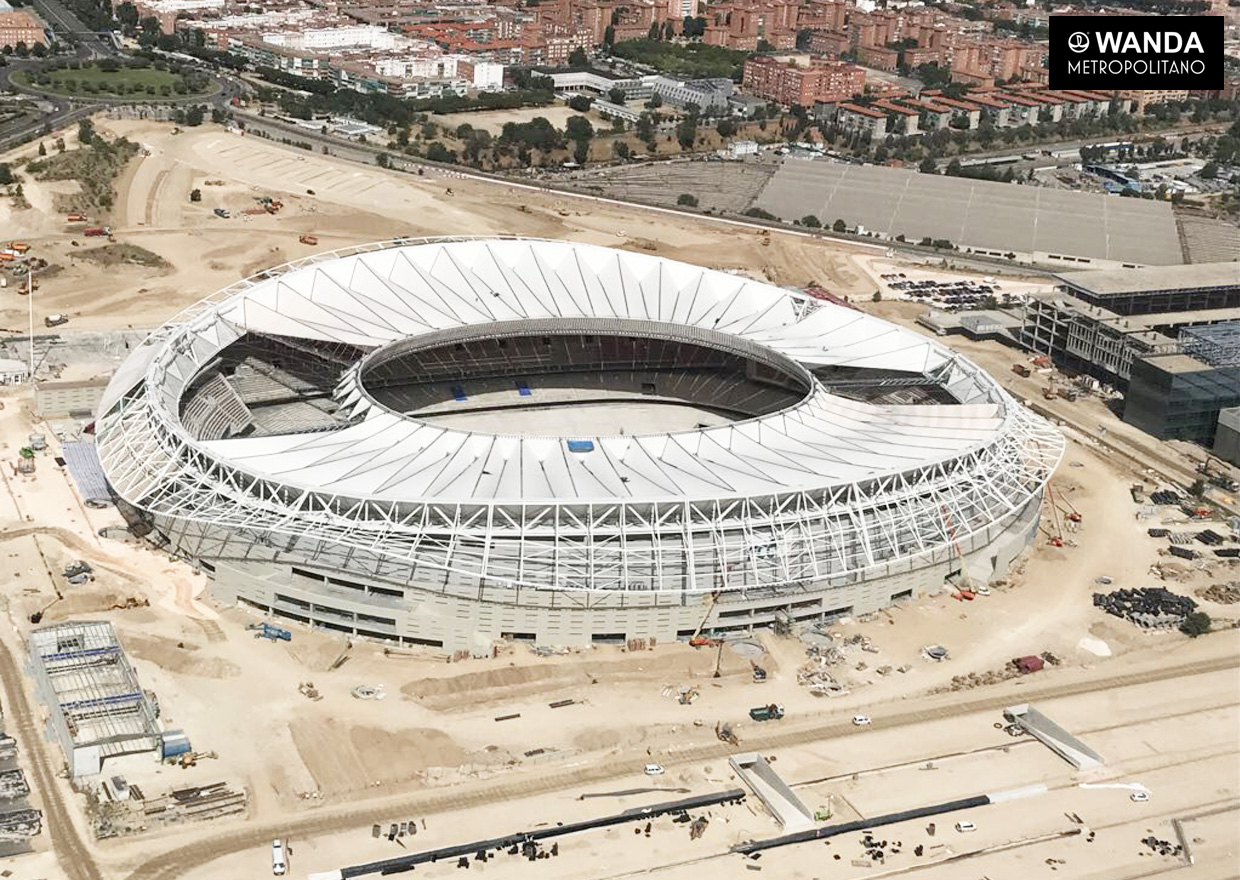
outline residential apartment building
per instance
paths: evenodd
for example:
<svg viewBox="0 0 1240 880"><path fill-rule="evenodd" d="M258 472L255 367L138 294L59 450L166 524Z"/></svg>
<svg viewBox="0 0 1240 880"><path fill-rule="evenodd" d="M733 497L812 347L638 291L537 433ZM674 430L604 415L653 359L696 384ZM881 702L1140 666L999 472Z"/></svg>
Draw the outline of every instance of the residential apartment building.
<svg viewBox="0 0 1240 880"><path fill-rule="evenodd" d="M43 23L34 15L24 9L15 10L6 4L0 7L0 47L16 47L19 43L29 47L40 44L47 45L48 39Z"/></svg>
<svg viewBox="0 0 1240 880"><path fill-rule="evenodd" d="M758 56L747 60L744 66L742 86L750 94L787 106L813 107L816 102L840 101L863 92L865 84L865 70L859 66L843 62L812 59L802 65L793 60L785 61L769 56Z"/></svg>

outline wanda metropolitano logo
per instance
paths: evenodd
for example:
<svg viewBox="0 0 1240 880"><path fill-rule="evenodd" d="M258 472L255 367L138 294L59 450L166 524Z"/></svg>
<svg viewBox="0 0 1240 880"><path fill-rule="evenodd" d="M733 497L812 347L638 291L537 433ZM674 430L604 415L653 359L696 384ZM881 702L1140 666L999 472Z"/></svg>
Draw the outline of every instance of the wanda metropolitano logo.
<svg viewBox="0 0 1240 880"><path fill-rule="evenodd" d="M1050 20L1049 61L1049 86L1053 89L1109 90L1114 89L1217 89L1223 86L1223 18L1219 16L1189 16L1051 15Z"/></svg>

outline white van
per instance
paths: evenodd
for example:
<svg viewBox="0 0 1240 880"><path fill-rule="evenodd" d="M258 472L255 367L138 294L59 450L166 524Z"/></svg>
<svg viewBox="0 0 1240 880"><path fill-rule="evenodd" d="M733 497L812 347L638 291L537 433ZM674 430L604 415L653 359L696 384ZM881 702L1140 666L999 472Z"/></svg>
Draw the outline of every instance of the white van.
<svg viewBox="0 0 1240 880"><path fill-rule="evenodd" d="M280 876L285 874L287 870L287 863L285 855L285 849L282 841L277 839L272 842L272 869L273 875Z"/></svg>

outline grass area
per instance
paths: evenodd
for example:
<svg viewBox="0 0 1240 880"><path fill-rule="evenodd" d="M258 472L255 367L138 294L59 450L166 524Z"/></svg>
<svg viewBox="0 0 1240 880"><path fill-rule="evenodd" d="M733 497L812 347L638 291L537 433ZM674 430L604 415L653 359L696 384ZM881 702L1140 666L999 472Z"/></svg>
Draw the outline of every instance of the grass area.
<svg viewBox="0 0 1240 880"><path fill-rule="evenodd" d="M108 267L123 265L135 265L157 269L170 268L171 264L158 254L136 245L120 243L122 244L110 244L81 251L75 255L81 258L92 261Z"/></svg>
<svg viewBox="0 0 1240 880"><path fill-rule="evenodd" d="M115 70L107 70L95 65L87 65L77 69L56 69L33 73L24 71L13 74L13 79L20 84L57 94L71 96L125 97L140 100L206 94L213 89L211 81L201 74L186 75L153 67L121 67Z"/></svg>
<svg viewBox="0 0 1240 880"><path fill-rule="evenodd" d="M743 64L748 53L702 43L692 43L682 45L664 41L642 39L617 43L612 50L614 55L639 63L650 65L660 71L696 77L724 77L739 81Z"/></svg>

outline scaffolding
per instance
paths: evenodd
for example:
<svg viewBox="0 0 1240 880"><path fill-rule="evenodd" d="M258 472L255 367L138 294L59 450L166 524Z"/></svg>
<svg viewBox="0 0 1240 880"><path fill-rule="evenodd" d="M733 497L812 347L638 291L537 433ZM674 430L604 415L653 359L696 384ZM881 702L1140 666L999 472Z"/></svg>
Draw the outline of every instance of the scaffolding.
<svg viewBox="0 0 1240 880"><path fill-rule="evenodd" d="M1222 368L1227 367L1240 366L1240 321L1231 321L1217 324L1186 327L1180 332L1179 340L1185 353L1211 366Z"/></svg>
<svg viewBox="0 0 1240 880"><path fill-rule="evenodd" d="M68 622L35 630L30 637L30 668L40 700L50 708L50 734L61 746L72 778L99 774L105 759L122 755L160 750L161 736L156 705L141 688L136 673L126 657L110 622Z"/></svg>

